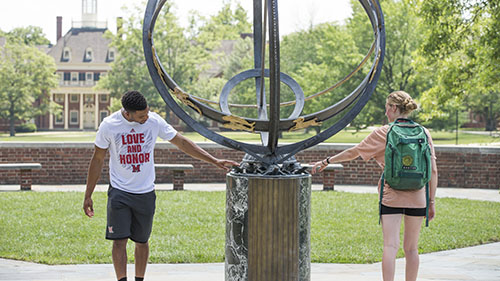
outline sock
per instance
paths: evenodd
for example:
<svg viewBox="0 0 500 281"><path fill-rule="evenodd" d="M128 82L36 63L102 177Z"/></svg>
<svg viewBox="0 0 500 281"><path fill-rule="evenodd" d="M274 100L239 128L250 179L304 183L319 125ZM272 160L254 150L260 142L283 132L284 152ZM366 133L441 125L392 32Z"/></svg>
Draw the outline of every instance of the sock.
<svg viewBox="0 0 500 281"><path fill-rule="evenodd" d="M143 281L144 279L144 277L135 277L135 280L138 281Z"/></svg>
<svg viewBox="0 0 500 281"><path fill-rule="evenodd" d="M127 281L127 277L124 277L118 280L119 281Z"/></svg>

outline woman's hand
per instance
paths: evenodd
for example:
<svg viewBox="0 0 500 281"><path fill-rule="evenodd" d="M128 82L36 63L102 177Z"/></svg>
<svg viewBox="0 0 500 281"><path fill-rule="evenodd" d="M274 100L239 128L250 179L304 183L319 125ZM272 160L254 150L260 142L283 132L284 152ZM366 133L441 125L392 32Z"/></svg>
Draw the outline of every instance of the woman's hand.
<svg viewBox="0 0 500 281"><path fill-rule="evenodd" d="M434 199L431 203L430 201L429 208L429 212L428 216L429 214L428 220L431 221L434 219L436 213L435 208L435 202Z"/></svg>
<svg viewBox="0 0 500 281"><path fill-rule="evenodd" d="M317 173L322 172L327 166L328 165L325 160L321 160L323 161L313 162L309 164L314 166L311 169L311 174L313 175Z"/></svg>

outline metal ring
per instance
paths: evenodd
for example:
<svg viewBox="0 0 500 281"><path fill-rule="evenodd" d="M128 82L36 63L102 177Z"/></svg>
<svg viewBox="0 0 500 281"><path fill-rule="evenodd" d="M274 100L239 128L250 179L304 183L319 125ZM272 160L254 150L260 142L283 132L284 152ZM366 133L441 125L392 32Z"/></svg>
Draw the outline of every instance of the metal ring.
<svg viewBox="0 0 500 281"><path fill-rule="evenodd" d="M229 108L228 99L230 93L233 88L240 83L248 79L261 77L261 69L252 69L240 73L232 77L224 86L221 92L219 100L219 105L223 113L231 115L231 112ZM302 89L298 83L291 77L287 74L280 72L280 81L284 83L291 89L295 96L296 103L293 111L288 118L292 118L294 119L299 117L303 109L304 105L304 93ZM264 76L269 78L269 69L265 69Z"/></svg>

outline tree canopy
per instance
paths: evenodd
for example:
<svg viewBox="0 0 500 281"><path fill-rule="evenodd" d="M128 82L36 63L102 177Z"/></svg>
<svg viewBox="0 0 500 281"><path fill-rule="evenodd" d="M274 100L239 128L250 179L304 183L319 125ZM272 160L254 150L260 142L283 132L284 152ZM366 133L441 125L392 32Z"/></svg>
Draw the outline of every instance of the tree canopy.
<svg viewBox="0 0 500 281"><path fill-rule="evenodd" d="M426 110L426 119L448 118L450 114L463 108L467 108L480 115L486 122L486 130L496 130L498 119L500 115L500 83L500 2L491 0L463 1L441 0L430 0L426 1L419 1L420 12L425 38L423 43L419 50L417 64L423 72L432 73L431 87L423 93L422 102L423 106Z"/></svg>
<svg viewBox="0 0 500 281"><path fill-rule="evenodd" d="M384 110L385 98L391 91L405 90L420 103L421 107L414 117L420 122L439 128L451 128L450 117L459 111L467 109L481 115L487 122L487 129L495 129L500 113L499 69L500 61L500 10L498 1L486 0L465 1L443 0L381 0L385 21L387 41L384 65L376 90L372 98L351 125L359 128L385 122ZM160 58L169 74L185 90L200 97L216 100L226 81L241 71L253 68L253 45L250 39L242 39L239 35L251 32L252 26L247 17L247 12L239 5L228 1L216 15L206 18L191 13L191 25L186 28L181 27L175 15L173 3L167 2L155 26L155 44ZM281 71L290 75L302 86L306 97L328 88L350 73L360 62L367 53L374 39L366 13L358 1L351 0L352 14L345 23L331 22L317 25L283 36L281 42ZM142 52L141 12L137 11L125 20L121 34L108 34L119 53L110 73L100 82L100 86L109 88L116 97L132 87L146 94L154 109L160 111L167 110L153 86L146 68ZM365 74L373 59L373 54L365 68L343 85L324 95L306 102L304 110L305 114L321 110L341 99L354 89ZM230 103L255 104L255 82L248 80L237 86L230 95ZM221 68L222 77L206 77L201 75L215 63ZM256 118L256 109L235 109L234 114ZM232 41L232 51L228 54L219 50L224 39ZM282 102L294 99L293 94L287 87L282 86ZM282 109L282 118L292 111L290 107ZM329 127L335 119L323 123L323 128Z"/></svg>
<svg viewBox="0 0 500 281"><path fill-rule="evenodd" d="M12 42L8 40L4 47L0 47L0 101L0 118L9 120L10 132L11 137L15 135L15 128L14 126L16 121L27 121L39 115L46 113L50 104L45 102L36 107L32 106L37 99L48 101L49 91L57 85L57 77L55 74L56 67L53 59L35 47L18 42Z"/></svg>

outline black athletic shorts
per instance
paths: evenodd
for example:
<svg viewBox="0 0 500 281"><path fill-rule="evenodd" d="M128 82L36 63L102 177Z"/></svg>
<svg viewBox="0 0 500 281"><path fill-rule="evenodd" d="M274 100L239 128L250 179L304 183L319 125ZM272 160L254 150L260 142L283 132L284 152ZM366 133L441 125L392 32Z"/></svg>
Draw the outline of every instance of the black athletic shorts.
<svg viewBox="0 0 500 281"><path fill-rule="evenodd" d="M153 219L155 211L155 206L156 196L155 191L142 194L137 194L125 192L110 186L108 191L107 216L106 239L115 240L130 238L133 242L146 243L150 236L152 229Z"/></svg>
<svg viewBox="0 0 500 281"><path fill-rule="evenodd" d="M392 214L403 214L409 216L425 216L426 214L426 208L398 208L390 207L383 205L381 205L381 215Z"/></svg>

